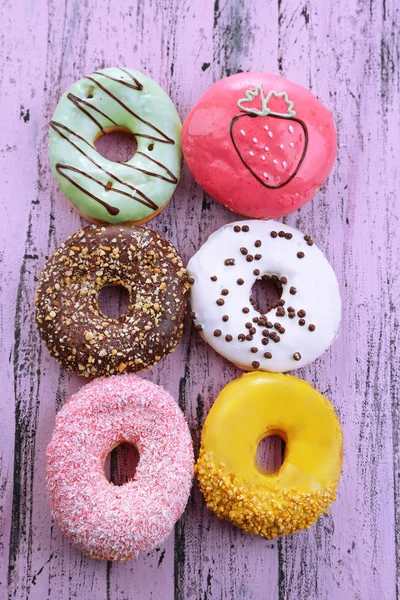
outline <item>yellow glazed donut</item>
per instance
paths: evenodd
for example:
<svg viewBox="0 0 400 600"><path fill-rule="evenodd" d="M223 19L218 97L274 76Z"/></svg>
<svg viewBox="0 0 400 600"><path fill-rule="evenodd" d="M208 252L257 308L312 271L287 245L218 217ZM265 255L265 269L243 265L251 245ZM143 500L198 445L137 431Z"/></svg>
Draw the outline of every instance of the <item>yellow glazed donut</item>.
<svg viewBox="0 0 400 600"><path fill-rule="evenodd" d="M228 384L219 395L210 411L203 428L200 454L195 469L207 506L220 518L227 519L247 532L272 539L280 535L287 535L311 526L328 508L335 499L342 462L342 437L340 424L332 406L329 401L306 382L292 376L253 371L244 375ZM283 464L277 472L272 474L264 474L256 467L256 453L259 442L264 438L273 435L278 435L287 443Z"/></svg>

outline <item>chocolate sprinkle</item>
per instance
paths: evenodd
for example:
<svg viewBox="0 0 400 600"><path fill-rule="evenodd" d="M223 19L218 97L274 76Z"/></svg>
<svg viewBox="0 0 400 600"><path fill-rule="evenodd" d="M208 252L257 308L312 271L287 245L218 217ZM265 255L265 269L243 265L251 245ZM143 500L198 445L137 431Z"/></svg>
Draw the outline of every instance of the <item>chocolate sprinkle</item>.
<svg viewBox="0 0 400 600"><path fill-rule="evenodd" d="M266 327L270 329L273 327L273 324L269 321L266 322Z"/></svg>
<svg viewBox="0 0 400 600"><path fill-rule="evenodd" d="M216 304L220 306L224 305L225 301L221 298L219 298L216 302Z"/></svg>
<svg viewBox="0 0 400 600"><path fill-rule="evenodd" d="M253 256L249 254L246 257L246 261L248 262L252 262L253 260Z"/></svg>
<svg viewBox="0 0 400 600"><path fill-rule="evenodd" d="M298 252L297 255L298 258L300 259L304 258L305 255L304 252Z"/></svg>
<svg viewBox="0 0 400 600"><path fill-rule="evenodd" d="M309 246L313 246L313 239L312 241L311 239L307 241L307 245Z"/></svg>
<svg viewBox="0 0 400 600"><path fill-rule="evenodd" d="M191 283L191 285L194 284L194 280L195 281L193 277L188 277L188 281L190 285Z"/></svg>
<svg viewBox="0 0 400 600"><path fill-rule="evenodd" d="M253 272L253 273L255 276L259 276L260 275L260 271L257 269L256 268Z"/></svg>
<svg viewBox="0 0 400 600"><path fill-rule="evenodd" d="M301 354L299 352L295 352L293 355L294 360L298 361L301 360Z"/></svg>
<svg viewBox="0 0 400 600"><path fill-rule="evenodd" d="M295 318L296 314L295 316L295 312L289 312L288 317L289 315L290 320L291 319Z"/></svg>
<svg viewBox="0 0 400 600"><path fill-rule="evenodd" d="M238 336L238 340L240 341L244 341L245 339L245 335L242 333L241 332Z"/></svg>
<svg viewBox="0 0 400 600"><path fill-rule="evenodd" d="M290 233L286 233L285 236L286 239L288 240L292 239L293 235Z"/></svg>
<svg viewBox="0 0 400 600"><path fill-rule="evenodd" d="M306 316L306 314L305 310L302 309L297 312L297 316L302 318Z"/></svg>
<svg viewBox="0 0 400 600"><path fill-rule="evenodd" d="M261 254L256 254L254 258L256 259L254 260L259 260L263 257L262 256Z"/></svg>
<svg viewBox="0 0 400 600"><path fill-rule="evenodd" d="M256 333L256 329L253 327L252 326L249 330L250 333L254 335Z"/></svg>
<svg viewBox="0 0 400 600"><path fill-rule="evenodd" d="M293 286L292 286L289 291L290 291L290 294L295 295L297 293L297 289Z"/></svg>
<svg viewBox="0 0 400 600"><path fill-rule="evenodd" d="M262 344L264 345L268 345L269 341L268 338L262 338Z"/></svg>
<svg viewBox="0 0 400 600"><path fill-rule="evenodd" d="M241 231L241 227L237 225L235 226L233 227L235 228L233 228L235 232L239 232Z"/></svg>
<svg viewBox="0 0 400 600"><path fill-rule="evenodd" d="M220 337L222 333L220 329L216 329L213 334L215 338L216 337Z"/></svg>
<svg viewBox="0 0 400 600"><path fill-rule="evenodd" d="M211 281L216 282L217 280L217 276L213 275L215 276L211 276Z"/></svg>
<svg viewBox="0 0 400 600"><path fill-rule="evenodd" d="M276 238L278 234L277 233L276 231L271 231L270 235L272 238Z"/></svg>
<svg viewBox="0 0 400 600"><path fill-rule="evenodd" d="M277 336L273 338L273 340L276 344L277 343L279 342L281 338L278 336Z"/></svg>
<svg viewBox="0 0 400 600"><path fill-rule="evenodd" d="M245 325L246 328L248 329L252 328L252 324L249 322L248 321Z"/></svg>
<svg viewBox="0 0 400 600"><path fill-rule="evenodd" d="M229 320L229 316L228 315L224 315L222 318L223 321L226 322Z"/></svg>
<svg viewBox="0 0 400 600"><path fill-rule="evenodd" d="M314 324L310 324L308 328L310 332L313 332L315 329L316 328Z"/></svg>
<svg viewBox="0 0 400 600"><path fill-rule="evenodd" d="M270 333L268 329L264 329L262 332L262 335L267 337L271 334Z"/></svg>
<svg viewBox="0 0 400 600"><path fill-rule="evenodd" d="M266 352L265 351L264 356L266 359L270 359L272 358L272 354L270 352Z"/></svg>
<svg viewBox="0 0 400 600"><path fill-rule="evenodd" d="M307 322L303 319L300 319L298 322L298 323L300 326L304 326L306 323Z"/></svg>
<svg viewBox="0 0 400 600"><path fill-rule="evenodd" d="M248 253L248 252L247 248L243 247L242 248L241 246L240 251L242 255L247 255Z"/></svg>
<svg viewBox="0 0 400 600"><path fill-rule="evenodd" d="M229 290L227 289L222 289L221 294L221 295L226 296L229 294Z"/></svg>
<svg viewBox="0 0 400 600"><path fill-rule="evenodd" d="M252 366L254 369L258 369L260 367L260 363L256 361L254 361L252 362Z"/></svg>
<svg viewBox="0 0 400 600"><path fill-rule="evenodd" d="M285 232L283 231L279 231L279 235L278 233L279 237L283 238L284 236L285 238Z"/></svg>
<svg viewBox="0 0 400 600"><path fill-rule="evenodd" d="M242 231L244 232L248 232L249 230L249 226L245 225L242 227Z"/></svg>
<svg viewBox="0 0 400 600"><path fill-rule="evenodd" d="M227 266L234 266L235 264L235 260L233 258L229 258L225 260L224 263Z"/></svg>
<svg viewBox="0 0 400 600"><path fill-rule="evenodd" d="M258 352L258 348L256 347L252 347L251 350L252 353L256 353Z"/></svg>
<svg viewBox="0 0 400 600"><path fill-rule="evenodd" d="M254 244L255 247L260 247L262 244L261 240L256 240Z"/></svg>
<svg viewBox="0 0 400 600"><path fill-rule="evenodd" d="M253 340L253 336L251 334L247 334L246 336L246 340L251 341Z"/></svg>
<svg viewBox="0 0 400 600"><path fill-rule="evenodd" d="M244 314L248 314L250 312L249 308L245 307L244 308L243 306L242 311Z"/></svg>
<svg viewBox="0 0 400 600"><path fill-rule="evenodd" d="M225 336L225 340L228 342L232 341L233 337L232 339L232 335L228 334Z"/></svg>
<svg viewBox="0 0 400 600"><path fill-rule="evenodd" d="M280 281L282 284L286 284L287 282L287 278L285 277L281 277Z"/></svg>
<svg viewBox="0 0 400 600"><path fill-rule="evenodd" d="M237 281L238 286L239 285L243 285L244 284L244 280L241 278L240 277Z"/></svg>

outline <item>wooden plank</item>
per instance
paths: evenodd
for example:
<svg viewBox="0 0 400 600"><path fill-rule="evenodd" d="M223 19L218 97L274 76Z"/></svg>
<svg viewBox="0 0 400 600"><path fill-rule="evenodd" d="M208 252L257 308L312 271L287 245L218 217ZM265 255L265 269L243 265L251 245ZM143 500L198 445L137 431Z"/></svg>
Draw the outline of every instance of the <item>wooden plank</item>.
<svg viewBox="0 0 400 600"><path fill-rule="evenodd" d="M399 314L397 304L400 288L398 271L400 206L394 185L399 179L398 153L400 124L399 33L400 11L396 0L323 3L293 0L273 2L162 0L105 3L98 0L30 3L26 0L11 5L4 0L0 57L0 114L4 115L0 165L4 204L0 226L1 359L3 378L0 435L4 441L0 464L0 554L0 596L21 600L81 598L187 600L209 599L298 600L399 598L399 475ZM48 122L62 92L85 72L117 63L141 69L161 83L175 101L182 118L215 80L241 70L275 71L311 89L335 113L340 147L333 173L315 200L284 220L311 234L336 268L344 300L343 323L338 341L328 353L299 374L332 399L345 429L345 460L338 501L330 513L308 532L272 542L247 536L209 513L196 484L185 513L165 543L153 553L124 565L90 560L72 548L53 522L46 503L44 482L45 448L51 436L56 411L84 381L58 367L41 345L33 320L33 301L39 268L53 249L84 223L65 201L51 175L47 155ZM241 373L205 345L186 322L184 339L178 350L145 376L169 389L186 413L197 450L204 418L222 386ZM172 241L187 260L217 227L238 218L203 193L184 166L182 180L170 206L149 226Z"/></svg>

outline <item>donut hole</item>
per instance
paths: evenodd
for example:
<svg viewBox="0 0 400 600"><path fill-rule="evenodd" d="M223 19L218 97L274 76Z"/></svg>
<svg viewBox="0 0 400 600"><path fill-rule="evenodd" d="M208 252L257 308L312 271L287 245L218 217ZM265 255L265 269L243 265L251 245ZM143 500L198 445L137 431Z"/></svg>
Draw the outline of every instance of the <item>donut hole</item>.
<svg viewBox="0 0 400 600"><path fill-rule="evenodd" d="M112 485L121 486L134 479L138 463L139 463L139 453L135 445L128 442L121 442L108 453L104 463L104 471L107 479Z"/></svg>
<svg viewBox="0 0 400 600"><path fill-rule="evenodd" d="M108 160L115 162L124 163L130 160L135 154L137 150L137 144L135 136L126 128L119 127L106 130L95 139L94 144L99 154Z"/></svg>
<svg viewBox="0 0 400 600"><path fill-rule="evenodd" d="M286 445L284 438L278 433L274 433L263 438L258 445L255 459L256 467L261 474L270 475L276 473L282 465L284 460Z"/></svg>
<svg viewBox="0 0 400 600"><path fill-rule="evenodd" d="M262 314L268 313L272 308L276 307L277 303L280 299L283 291L283 287L278 277L274 275L273 276L265 275L261 278L256 280L252 288L250 298L250 302L256 310Z"/></svg>
<svg viewBox="0 0 400 600"><path fill-rule="evenodd" d="M105 284L100 290L98 296L98 302L101 312L107 317L118 319L127 312L129 304L130 298L129 292L127 288L120 284Z"/></svg>

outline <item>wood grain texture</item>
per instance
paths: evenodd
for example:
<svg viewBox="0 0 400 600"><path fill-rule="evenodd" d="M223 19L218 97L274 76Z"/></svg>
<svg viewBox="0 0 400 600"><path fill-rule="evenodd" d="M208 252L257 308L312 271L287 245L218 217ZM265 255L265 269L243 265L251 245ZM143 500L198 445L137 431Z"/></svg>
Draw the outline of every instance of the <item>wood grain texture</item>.
<svg viewBox="0 0 400 600"><path fill-rule="evenodd" d="M0 468L0 597L21 600L105 599L200 600L223 599L273 600L398 600L400 580L400 503L399 312L400 277L398 268L400 203L398 196L400 135L400 8L397 0L314 2L307 0L201 0L150 0L20 1L13 3L1 0L0 81L2 211L0 223L2 396L0 426L2 445ZM247 536L209 513L195 484L186 512L167 541L154 552L126 565L90 560L73 549L52 521L46 501L44 482L45 449L52 432L56 411L84 382L57 366L42 346L34 325L33 303L38 273L51 251L83 223L61 195L51 175L47 155L48 123L61 93L75 80L95 69L119 64L137 68L160 82L176 103L182 119L212 83L239 70L275 71L309 88L334 112L339 138L338 158L329 180L313 201L286 219L287 223L309 232L336 269L344 301L343 320L339 340L323 357L298 373L332 400L343 424L345 447L343 472L337 504L311 530L272 542ZM202 425L215 396L239 371L208 348L191 329L187 321L183 341L176 352L145 376L169 389L186 413L197 450ZM185 167L182 180L168 208L149 226L175 243L186 261L218 226L238 218L203 193Z"/></svg>

